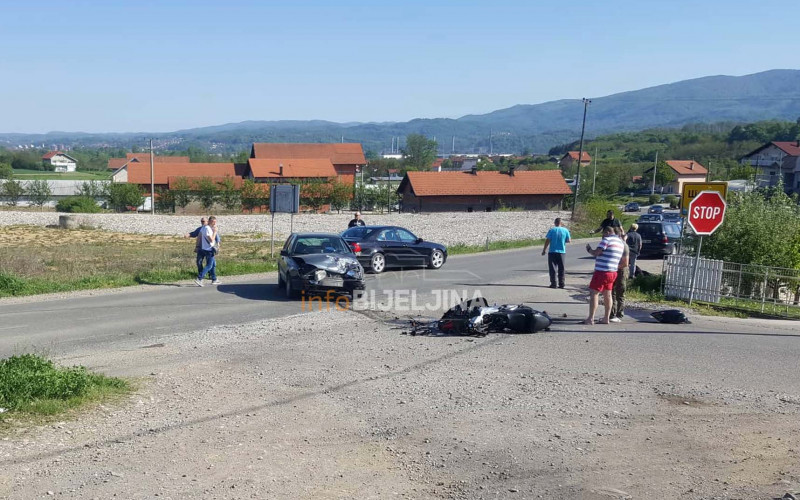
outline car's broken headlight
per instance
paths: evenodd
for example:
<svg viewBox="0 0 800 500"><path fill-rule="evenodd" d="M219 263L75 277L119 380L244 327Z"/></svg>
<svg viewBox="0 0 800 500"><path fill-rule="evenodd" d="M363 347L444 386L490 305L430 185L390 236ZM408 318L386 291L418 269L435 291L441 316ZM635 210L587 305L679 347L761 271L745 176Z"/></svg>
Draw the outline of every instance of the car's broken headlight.
<svg viewBox="0 0 800 500"><path fill-rule="evenodd" d="M362 267L358 264L348 264L346 273L344 274L348 277L356 279L363 279L363 271Z"/></svg>
<svg viewBox="0 0 800 500"><path fill-rule="evenodd" d="M321 281L327 277L327 272L324 270L316 270L313 275L315 280L319 282L320 281Z"/></svg>

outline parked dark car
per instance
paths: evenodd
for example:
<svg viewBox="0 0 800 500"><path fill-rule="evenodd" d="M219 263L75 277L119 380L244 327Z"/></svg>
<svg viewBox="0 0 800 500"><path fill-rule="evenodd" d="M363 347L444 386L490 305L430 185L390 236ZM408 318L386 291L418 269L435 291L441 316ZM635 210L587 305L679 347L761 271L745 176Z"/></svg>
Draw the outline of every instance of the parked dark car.
<svg viewBox="0 0 800 500"><path fill-rule="evenodd" d="M627 212L639 212L641 209L639 203L635 202L628 202L624 207L624 211Z"/></svg>
<svg viewBox="0 0 800 500"><path fill-rule="evenodd" d="M674 254L681 236L680 224L659 221L657 222L639 222L637 232L642 236L642 245L641 256L661 256Z"/></svg>
<svg viewBox="0 0 800 500"><path fill-rule="evenodd" d="M663 215L663 221L666 222L670 222L677 223L681 222L681 217L679 213L675 212L664 212Z"/></svg>
<svg viewBox="0 0 800 500"><path fill-rule="evenodd" d="M443 266L447 258L447 248L441 244L425 241L404 228L395 226L363 226L351 228L342 233L342 237L350 244L364 268L376 273L381 273L388 267L411 267L426 266L432 269L438 269Z"/></svg>
<svg viewBox="0 0 800 500"><path fill-rule="evenodd" d="M289 298L295 297L302 291L313 294L326 292L330 290L339 293L347 293L352 295L354 290L361 290L365 289L364 270L349 244L339 234L307 233L305 234L293 234L288 238L280 252L278 263L278 286L284 289Z"/></svg>
<svg viewBox="0 0 800 500"><path fill-rule="evenodd" d="M650 214L663 214L664 210L664 209L662 205L653 205L649 207L648 212Z"/></svg>
<svg viewBox="0 0 800 500"><path fill-rule="evenodd" d="M663 221L663 215L659 214L643 214L638 217L637 223L648 222L659 222Z"/></svg>

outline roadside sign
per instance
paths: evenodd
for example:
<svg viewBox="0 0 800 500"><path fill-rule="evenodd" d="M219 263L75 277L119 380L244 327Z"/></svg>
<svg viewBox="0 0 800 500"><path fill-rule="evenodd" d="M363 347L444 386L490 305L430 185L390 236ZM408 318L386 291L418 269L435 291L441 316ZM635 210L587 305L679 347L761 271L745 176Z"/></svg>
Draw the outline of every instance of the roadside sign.
<svg viewBox="0 0 800 500"><path fill-rule="evenodd" d="M710 235L719 228L723 221L726 208L726 202L721 193L717 191L703 191L695 196L689 206L687 221L689 225L697 235Z"/></svg>
<svg viewBox="0 0 800 500"><path fill-rule="evenodd" d="M717 191L722 195L723 199L727 199L727 182L687 182L683 184L681 196L681 215L687 215L690 203L698 194L704 191Z"/></svg>

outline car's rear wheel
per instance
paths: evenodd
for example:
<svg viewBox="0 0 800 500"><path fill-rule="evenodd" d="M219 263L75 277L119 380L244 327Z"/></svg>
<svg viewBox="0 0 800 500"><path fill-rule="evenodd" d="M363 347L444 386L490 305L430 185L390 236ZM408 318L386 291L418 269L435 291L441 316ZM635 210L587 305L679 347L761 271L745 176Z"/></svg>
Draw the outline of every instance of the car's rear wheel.
<svg viewBox="0 0 800 500"><path fill-rule="evenodd" d="M444 255L441 250L435 249L431 254L428 265L429 268L433 269L437 269L441 268L444 263Z"/></svg>
<svg viewBox="0 0 800 500"><path fill-rule="evenodd" d="M371 257L370 264L371 271L377 274L383 272L386 264L385 257L382 253L376 253Z"/></svg>

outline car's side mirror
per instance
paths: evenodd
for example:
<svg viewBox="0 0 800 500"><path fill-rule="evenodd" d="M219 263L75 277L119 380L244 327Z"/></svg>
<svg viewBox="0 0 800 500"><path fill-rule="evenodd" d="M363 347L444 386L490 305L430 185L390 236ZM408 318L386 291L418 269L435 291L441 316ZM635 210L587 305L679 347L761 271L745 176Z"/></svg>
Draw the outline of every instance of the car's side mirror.
<svg viewBox="0 0 800 500"><path fill-rule="evenodd" d="M289 255L287 250L283 249L280 250L280 255L283 256L287 256Z"/></svg>
<svg viewBox="0 0 800 500"><path fill-rule="evenodd" d="M423 241L423 239L418 237L415 242L417 244L422 243Z"/></svg>

